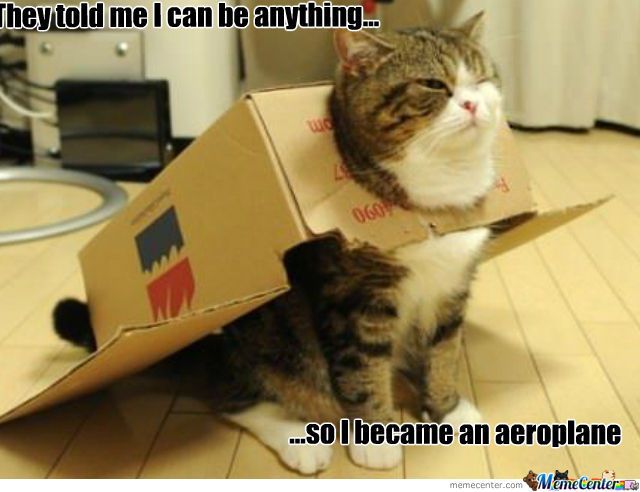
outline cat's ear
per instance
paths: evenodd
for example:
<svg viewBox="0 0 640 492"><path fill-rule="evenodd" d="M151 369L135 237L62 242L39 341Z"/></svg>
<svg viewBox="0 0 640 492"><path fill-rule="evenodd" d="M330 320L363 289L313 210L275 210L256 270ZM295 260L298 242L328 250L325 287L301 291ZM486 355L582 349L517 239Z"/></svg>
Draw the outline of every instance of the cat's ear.
<svg viewBox="0 0 640 492"><path fill-rule="evenodd" d="M463 23L458 29L460 31L470 38L478 42L482 36L484 32L485 26L485 11L480 11L472 17Z"/></svg>
<svg viewBox="0 0 640 492"><path fill-rule="evenodd" d="M336 30L334 33L334 46L343 68L347 72L352 74L367 73L373 70L385 62L394 51L395 47L378 36L362 31Z"/></svg>

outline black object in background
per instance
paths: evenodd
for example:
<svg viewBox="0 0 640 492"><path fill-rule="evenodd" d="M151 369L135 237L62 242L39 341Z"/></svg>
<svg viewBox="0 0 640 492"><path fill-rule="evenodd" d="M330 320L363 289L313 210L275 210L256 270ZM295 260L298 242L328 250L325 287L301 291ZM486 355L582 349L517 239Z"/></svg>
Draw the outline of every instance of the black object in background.
<svg viewBox="0 0 640 492"><path fill-rule="evenodd" d="M91 172L112 178L144 181L149 180L168 164L170 157L171 131L170 127L168 85L166 81L106 81L60 80L55 85L58 113L58 123L61 141L61 155L63 167Z"/></svg>
<svg viewBox="0 0 640 492"><path fill-rule="evenodd" d="M32 162L33 158L33 154L31 136L30 132L27 130L15 128L0 122L0 161L5 160L12 164L24 164Z"/></svg>

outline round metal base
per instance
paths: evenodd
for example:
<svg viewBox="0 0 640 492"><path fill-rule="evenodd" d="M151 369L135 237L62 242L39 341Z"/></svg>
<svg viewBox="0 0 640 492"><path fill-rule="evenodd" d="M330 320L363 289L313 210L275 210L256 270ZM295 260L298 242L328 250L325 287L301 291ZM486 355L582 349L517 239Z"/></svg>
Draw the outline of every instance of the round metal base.
<svg viewBox="0 0 640 492"><path fill-rule="evenodd" d="M25 242L63 234L81 229L103 221L110 217L123 207L127 201L127 196L124 190L114 183L104 178L86 173L59 169L23 168L0 168L0 183L7 182L34 181L56 183L81 187L97 193L102 197L103 201L100 206L89 212L73 218L47 225L4 232L0 232L0 245Z"/></svg>

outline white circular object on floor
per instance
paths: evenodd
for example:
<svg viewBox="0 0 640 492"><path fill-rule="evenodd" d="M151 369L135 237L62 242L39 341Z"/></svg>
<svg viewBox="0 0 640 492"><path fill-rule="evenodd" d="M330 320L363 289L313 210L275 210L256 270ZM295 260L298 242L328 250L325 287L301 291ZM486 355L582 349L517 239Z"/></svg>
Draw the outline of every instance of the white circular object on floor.
<svg viewBox="0 0 640 492"><path fill-rule="evenodd" d="M30 241L63 234L84 228L106 220L122 208L127 202L126 192L116 184L107 179L87 173L59 169L21 168L8 167L0 169L0 183L7 182L32 181L55 183L81 187L95 192L101 196L103 200L100 206L89 212L70 219L64 220L47 225L4 232L0 232L0 245L10 244Z"/></svg>

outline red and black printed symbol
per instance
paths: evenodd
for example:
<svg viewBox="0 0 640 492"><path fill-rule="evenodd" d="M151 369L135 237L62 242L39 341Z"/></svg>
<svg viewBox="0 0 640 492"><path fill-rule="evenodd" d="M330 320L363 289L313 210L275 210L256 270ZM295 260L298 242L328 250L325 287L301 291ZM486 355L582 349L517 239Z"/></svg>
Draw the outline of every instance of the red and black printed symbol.
<svg viewBox="0 0 640 492"><path fill-rule="evenodd" d="M170 256L171 250L174 246L178 256L184 245L184 240L179 224L175 208L171 207L135 237L137 249L142 271L152 273L153 265L157 262L163 272L150 282L147 286L147 292L153 315L154 320L163 319L177 316L184 305L190 307L195 291L195 281L188 257L184 257L173 264ZM164 257L169 264L163 268L162 261Z"/></svg>
<svg viewBox="0 0 640 492"><path fill-rule="evenodd" d="M195 284L193 275L188 258L184 258L166 272L155 279L147 285L147 291L153 314L154 320L170 318L178 315L183 305L190 307L195 290Z"/></svg>
<svg viewBox="0 0 640 492"><path fill-rule="evenodd" d="M153 264L156 262L160 263L163 257L169 258L171 248L175 246L178 253L183 248L184 242L177 218L175 208L171 207L161 215L141 232L135 239L141 265L144 272L151 272Z"/></svg>

